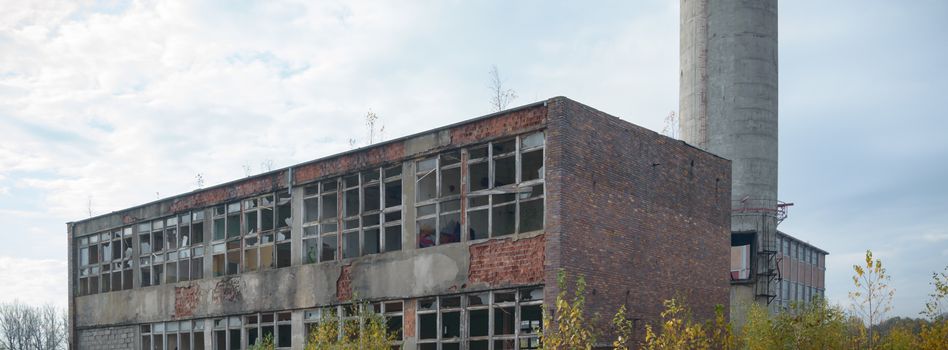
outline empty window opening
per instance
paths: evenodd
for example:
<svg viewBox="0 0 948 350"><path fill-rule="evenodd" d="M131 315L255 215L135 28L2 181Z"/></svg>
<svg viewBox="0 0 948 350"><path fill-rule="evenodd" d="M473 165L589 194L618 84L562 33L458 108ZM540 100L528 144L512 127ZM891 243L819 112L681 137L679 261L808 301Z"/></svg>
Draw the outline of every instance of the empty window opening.
<svg viewBox="0 0 948 350"><path fill-rule="evenodd" d="M731 264L730 277L732 281L740 281L752 279L752 257L754 250L754 242L756 233L733 233L731 237Z"/></svg>

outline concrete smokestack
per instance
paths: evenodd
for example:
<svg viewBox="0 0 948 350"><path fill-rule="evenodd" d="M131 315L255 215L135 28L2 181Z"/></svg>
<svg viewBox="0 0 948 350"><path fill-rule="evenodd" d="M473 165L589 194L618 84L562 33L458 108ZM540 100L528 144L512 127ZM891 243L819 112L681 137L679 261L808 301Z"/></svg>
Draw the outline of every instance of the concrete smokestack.
<svg viewBox="0 0 948 350"><path fill-rule="evenodd" d="M778 93L777 0L681 0L680 37L680 134L684 141L732 161L732 246L751 244L750 277L732 283L732 319L737 316L735 307L753 301L767 304L776 293L776 266L772 252L775 248L777 218L778 152Z"/></svg>

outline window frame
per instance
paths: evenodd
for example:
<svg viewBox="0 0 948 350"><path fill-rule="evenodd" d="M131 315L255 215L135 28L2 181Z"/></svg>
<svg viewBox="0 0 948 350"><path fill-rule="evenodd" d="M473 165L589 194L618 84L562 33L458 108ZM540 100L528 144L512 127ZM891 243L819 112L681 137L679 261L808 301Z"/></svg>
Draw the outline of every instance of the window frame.
<svg viewBox="0 0 948 350"><path fill-rule="evenodd" d="M539 130L518 135L512 138L506 138L464 148L466 173L464 190L465 194L465 232L468 240L478 240L519 235L545 230L546 208L545 164L546 156L546 130ZM504 234L495 231L495 211L510 205L514 205L512 231ZM503 160L513 156L515 171L513 183L497 185L497 160ZM540 206L539 228L531 229L522 227L523 205L538 202ZM524 180L523 171L524 166L523 155L540 151L540 165L537 178ZM474 180L472 166L487 163L487 187L473 190ZM472 227L472 215L487 215L486 231L485 235L476 235ZM496 145L510 142L514 141L514 149L506 152L496 153ZM539 135L540 141L537 145L524 146L524 139ZM472 158L472 151L487 148L483 157ZM501 202L496 202L511 194L514 199ZM538 195L532 195L537 185L541 190Z"/></svg>

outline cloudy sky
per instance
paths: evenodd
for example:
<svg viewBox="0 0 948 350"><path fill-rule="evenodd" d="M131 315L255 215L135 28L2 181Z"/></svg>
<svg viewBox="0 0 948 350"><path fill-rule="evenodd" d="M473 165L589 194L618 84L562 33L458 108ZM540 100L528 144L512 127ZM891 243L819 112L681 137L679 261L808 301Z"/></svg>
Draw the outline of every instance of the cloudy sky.
<svg viewBox="0 0 948 350"><path fill-rule="evenodd" d="M380 116L389 139L489 113L488 69L497 64L507 86L519 93L514 104L525 104L561 94L650 129L662 130L665 116L678 108L678 1L376 1L166 1L162 2L88 1L73 2L0 0L0 245L0 302L16 298L32 303L66 304L66 223L195 189L197 173L209 186L258 172L265 161L282 167L349 149L349 138L366 139L363 117L370 109ZM866 249L873 249L888 267L896 293L894 315L915 316L925 302L930 274L948 264L948 121L944 100L948 79L947 2L937 0L897 1L781 1L780 7L780 198L796 204L781 229L829 251L827 281L830 300L845 304L852 268Z"/></svg>

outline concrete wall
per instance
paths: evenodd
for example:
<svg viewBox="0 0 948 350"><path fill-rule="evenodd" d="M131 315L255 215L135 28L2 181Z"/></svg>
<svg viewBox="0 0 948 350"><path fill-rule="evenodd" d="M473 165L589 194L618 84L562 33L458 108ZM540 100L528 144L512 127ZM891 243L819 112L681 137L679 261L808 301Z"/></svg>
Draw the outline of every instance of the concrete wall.
<svg viewBox="0 0 948 350"><path fill-rule="evenodd" d="M470 256L468 245L454 244L416 250L387 253L346 263L340 262L300 265L264 271L114 292L76 297L76 325L81 328L102 325L137 324L182 319L202 318L256 312L301 309L334 304L349 300L342 297L355 295L368 299L401 299L456 292L467 288ZM346 278L350 279L349 290L339 290L339 280ZM472 289L487 286L471 283ZM348 269L347 276L343 276L343 268Z"/></svg>
<svg viewBox="0 0 948 350"><path fill-rule="evenodd" d="M674 298L684 299L699 320L712 318L716 305L728 306L729 236L730 162L676 140L658 134L580 104L564 99L551 104L549 132L560 145L552 151L558 159L551 161L551 186L559 186L556 199L560 206L551 215L557 216L562 225L558 230L559 248L550 253L549 264L562 267L572 276L583 275L586 280L588 313L612 316L621 304L626 304L642 335L644 323L658 325L664 300ZM612 329L607 324L610 317L605 317L600 329Z"/></svg>
<svg viewBox="0 0 948 350"><path fill-rule="evenodd" d="M709 151L732 161L733 199L745 198L777 200L778 125L778 63L777 40L777 0L710 0L708 8L708 89Z"/></svg>
<svg viewBox="0 0 948 350"><path fill-rule="evenodd" d="M679 107L680 134L681 139L702 149L707 149L708 145L707 85L708 73L707 65L708 41L708 25L707 20L708 0L681 0L680 9L680 82Z"/></svg>

